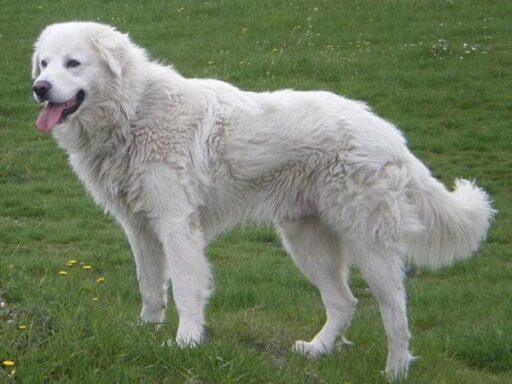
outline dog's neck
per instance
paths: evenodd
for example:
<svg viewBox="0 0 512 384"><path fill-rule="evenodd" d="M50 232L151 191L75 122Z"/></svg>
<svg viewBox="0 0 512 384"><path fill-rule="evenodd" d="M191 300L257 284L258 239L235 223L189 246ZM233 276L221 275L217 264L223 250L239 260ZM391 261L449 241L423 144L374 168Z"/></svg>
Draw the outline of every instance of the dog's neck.
<svg viewBox="0 0 512 384"><path fill-rule="evenodd" d="M100 108L94 109L85 109L81 114L71 121L63 124L53 131L53 136L61 147L69 153L77 153L82 152L94 156L112 154L115 152L125 151L130 144L132 135L130 131L128 119L123 114L104 105ZM103 117L98 120L98 116Z"/></svg>

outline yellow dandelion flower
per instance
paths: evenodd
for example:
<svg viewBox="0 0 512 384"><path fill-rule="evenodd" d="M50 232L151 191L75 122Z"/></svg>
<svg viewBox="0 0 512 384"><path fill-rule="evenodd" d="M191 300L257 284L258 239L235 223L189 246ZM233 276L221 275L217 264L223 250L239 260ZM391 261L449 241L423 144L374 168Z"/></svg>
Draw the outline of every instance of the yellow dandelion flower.
<svg viewBox="0 0 512 384"><path fill-rule="evenodd" d="M72 260L68 260L67 265L69 267L71 267L75 265L75 263L76 265L78 261L74 259L70 259Z"/></svg>
<svg viewBox="0 0 512 384"><path fill-rule="evenodd" d="M84 265L82 268L85 270L90 270L92 269L92 265Z"/></svg>
<svg viewBox="0 0 512 384"><path fill-rule="evenodd" d="M105 279L104 277L100 277L96 280L97 282L98 283L104 283Z"/></svg>
<svg viewBox="0 0 512 384"><path fill-rule="evenodd" d="M18 328L20 331L23 331L27 329L27 325L19 325Z"/></svg>
<svg viewBox="0 0 512 384"><path fill-rule="evenodd" d="M59 271L59 275L64 276L68 274L68 272L64 271Z"/></svg>
<svg viewBox="0 0 512 384"><path fill-rule="evenodd" d="M10 360L4 360L2 363L4 367L11 367L15 366L15 362Z"/></svg>

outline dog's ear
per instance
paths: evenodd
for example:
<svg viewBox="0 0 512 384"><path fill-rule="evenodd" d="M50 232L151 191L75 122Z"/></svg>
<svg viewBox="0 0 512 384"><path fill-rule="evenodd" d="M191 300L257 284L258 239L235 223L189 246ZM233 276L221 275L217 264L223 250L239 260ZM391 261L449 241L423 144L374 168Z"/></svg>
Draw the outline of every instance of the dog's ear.
<svg viewBox="0 0 512 384"><path fill-rule="evenodd" d="M32 79L35 80L40 74L39 60L39 56L36 48L34 48L34 52L32 56Z"/></svg>
<svg viewBox="0 0 512 384"><path fill-rule="evenodd" d="M40 75L41 71L40 66L40 61L41 59L38 53L40 47L42 43L45 33L53 27L51 26L47 26L41 33L35 42L33 46L32 65L32 79L36 79Z"/></svg>
<svg viewBox="0 0 512 384"><path fill-rule="evenodd" d="M39 54L38 53L43 42L44 38L44 37L48 32L52 30L53 26L54 25L50 25L45 28L41 33L35 42L33 46L32 63L32 79L35 80L40 75L41 71L40 64L41 58Z"/></svg>
<svg viewBox="0 0 512 384"><path fill-rule="evenodd" d="M126 63L128 55L129 43L128 36L113 29L110 32L92 37L92 43L94 47L98 52L112 73L117 77L121 77L123 68Z"/></svg>

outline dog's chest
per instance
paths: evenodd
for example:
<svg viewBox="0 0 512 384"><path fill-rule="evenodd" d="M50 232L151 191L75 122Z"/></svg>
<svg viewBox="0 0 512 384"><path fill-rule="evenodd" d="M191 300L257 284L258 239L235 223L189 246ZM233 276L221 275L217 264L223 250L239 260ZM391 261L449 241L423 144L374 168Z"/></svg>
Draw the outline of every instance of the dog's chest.
<svg viewBox="0 0 512 384"><path fill-rule="evenodd" d="M137 179L133 171L130 166L130 160L125 156L116 157L105 155L70 154L69 158L71 166L88 191L92 196L97 204L109 210L115 205L127 205L130 199L130 195L133 195L138 186ZM127 187L131 182L131 187Z"/></svg>

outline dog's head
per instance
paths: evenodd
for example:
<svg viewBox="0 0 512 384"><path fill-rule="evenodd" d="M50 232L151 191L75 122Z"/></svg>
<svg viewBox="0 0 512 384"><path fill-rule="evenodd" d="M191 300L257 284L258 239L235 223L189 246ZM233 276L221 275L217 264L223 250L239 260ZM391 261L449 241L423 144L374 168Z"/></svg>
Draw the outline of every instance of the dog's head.
<svg viewBox="0 0 512 384"><path fill-rule="evenodd" d="M38 128L44 132L50 132L56 125L71 121L83 110L90 106L93 100L101 99L101 94L118 79L122 77L123 69L126 63L129 46L129 40L127 36L106 25L89 22L71 22L51 25L44 30L35 44L32 62L33 92L35 99L39 102L44 102L45 106L36 123Z"/></svg>

